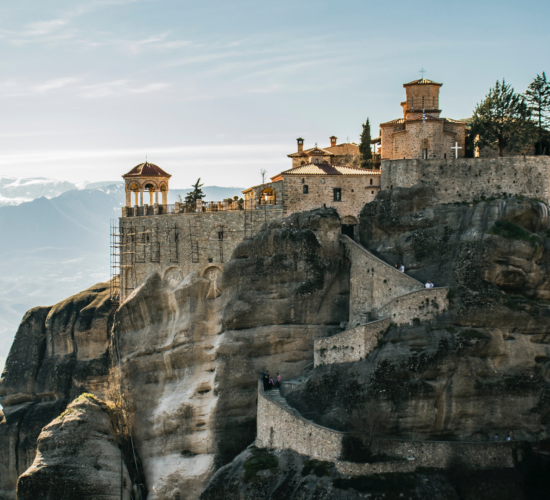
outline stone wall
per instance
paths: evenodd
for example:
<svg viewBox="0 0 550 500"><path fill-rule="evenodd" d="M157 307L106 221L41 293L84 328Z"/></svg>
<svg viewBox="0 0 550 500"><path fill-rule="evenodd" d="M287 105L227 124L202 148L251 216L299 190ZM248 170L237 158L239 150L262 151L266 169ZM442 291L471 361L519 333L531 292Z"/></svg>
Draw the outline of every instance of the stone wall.
<svg viewBox="0 0 550 500"><path fill-rule="evenodd" d="M358 464L347 462L337 462L341 456L343 448L343 440L347 433L323 427L287 410L271 399L265 394L260 380L258 386L257 429L256 445L261 448L278 449L290 449L296 452L320 460L335 461L339 471L351 475L375 474L385 472L404 472L413 470L417 467L431 467L442 468L459 463L475 469L505 468L514 466L512 453L516 444L512 442L467 442L413 441L380 439L375 442L376 452L396 458L395 461L367 464Z"/></svg>
<svg viewBox="0 0 550 500"><path fill-rule="evenodd" d="M330 176L312 175L306 176L284 175L284 203L285 217L292 213L316 209L325 205L336 209L341 217L350 216L357 218L364 205L374 200L380 189L380 175L377 171L371 176L360 175L356 176ZM341 201L334 201L334 188L341 188ZM308 185L308 193L304 195L304 185Z"/></svg>
<svg viewBox="0 0 550 500"><path fill-rule="evenodd" d="M121 248L121 299L124 300L150 273L157 271L168 281L181 282L183 277L196 270L202 276L218 275L223 269L224 264L229 260L234 249L245 237L249 237L259 231L264 223L282 218L283 214L282 208L268 207L263 209L171 214L136 217L124 217L120 219L121 241L125 244Z"/></svg>
<svg viewBox="0 0 550 500"><path fill-rule="evenodd" d="M539 199L549 203L550 157L522 157L488 158L465 158L442 160L382 160L381 190L389 190L400 187L407 188L417 185L424 185L432 190L435 203L460 202L470 202L477 199L500 196L504 193L511 195L523 195Z"/></svg>
<svg viewBox="0 0 550 500"><path fill-rule="evenodd" d="M357 361L363 359L375 348L380 337L390 325L390 319L386 318L363 325L358 326L352 329L333 336L314 340L314 367L322 365Z"/></svg>
<svg viewBox="0 0 550 500"><path fill-rule="evenodd" d="M371 463L356 463L340 461L335 462L336 469L341 473L353 476L378 474L396 472L412 472L418 467L426 467L445 468L459 464L464 464L473 469L514 468L513 450L517 447L517 443L509 442L471 442L467 443L430 441L404 441L380 439L376 443L379 452L389 456L399 457L402 459L385 462Z"/></svg>
<svg viewBox="0 0 550 500"><path fill-rule="evenodd" d="M298 415L291 413L271 399L264 392L260 381L258 387L257 430L256 445L263 448L278 449L291 449L301 454L322 460L334 461L340 457L342 450L342 441L345 433L332 430L313 423Z"/></svg>
<svg viewBox="0 0 550 500"><path fill-rule="evenodd" d="M393 300L414 290L424 289L424 285L418 281L379 259L348 237L341 234L340 239L346 246L351 263L350 278L350 315L349 324L354 327L368 320L369 313L372 318L380 318L376 311Z"/></svg>
<svg viewBox="0 0 550 500"><path fill-rule="evenodd" d="M395 299L376 311L377 318L388 318L393 323L397 325L409 324L417 319L420 321L428 321L448 308L448 297L449 287L436 288L424 289L414 291Z"/></svg>

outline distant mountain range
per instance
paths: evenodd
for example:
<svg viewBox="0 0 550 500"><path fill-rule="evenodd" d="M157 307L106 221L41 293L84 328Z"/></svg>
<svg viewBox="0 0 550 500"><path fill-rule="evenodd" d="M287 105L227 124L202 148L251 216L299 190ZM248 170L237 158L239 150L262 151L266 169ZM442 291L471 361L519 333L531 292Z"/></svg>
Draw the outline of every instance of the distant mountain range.
<svg viewBox="0 0 550 500"><path fill-rule="evenodd" d="M85 182L76 184L65 181L39 177L33 178L24 178L20 179L16 178L0 177L0 206L17 205L43 197L50 199L58 196L69 191L78 190L90 190L109 187L113 189L114 186L123 186L123 181L104 181L91 183ZM231 187L206 186L202 188L206 195L205 200L211 201L220 201L226 198L236 196L242 197L242 188ZM183 198L192 188L185 189L174 189L169 192L169 203L175 203L179 194Z"/></svg>
<svg viewBox="0 0 550 500"><path fill-rule="evenodd" d="M14 335L23 315L28 309L40 305L51 305L98 282L109 279L110 252L109 241L110 220L118 218L125 200L124 186L122 182L102 182L77 186L72 183L43 178L23 179L0 178L0 233L2 237L0 247L0 371L8 352ZM221 200L228 197L241 196L241 188L209 186L203 188L207 200ZM184 198L190 188L170 190L168 203L174 203L179 193Z"/></svg>

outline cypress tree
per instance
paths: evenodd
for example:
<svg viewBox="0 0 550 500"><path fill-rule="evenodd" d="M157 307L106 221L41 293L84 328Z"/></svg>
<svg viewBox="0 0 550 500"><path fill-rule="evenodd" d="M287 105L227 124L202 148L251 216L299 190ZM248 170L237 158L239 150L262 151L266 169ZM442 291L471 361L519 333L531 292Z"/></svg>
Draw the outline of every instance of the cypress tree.
<svg viewBox="0 0 550 500"><path fill-rule="evenodd" d="M544 71L541 76L537 74L536 78L532 81L525 93L525 97L533 119L537 126L538 132L538 139L536 153L540 154L544 154L543 137L550 122L550 82L547 81Z"/></svg>
<svg viewBox="0 0 550 500"><path fill-rule="evenodd" d="M204 184L200 184L200 177L193 186L193 190L187 193L185 200L186 203L193 203L205 197L206 196L202 190L201 188Z"/></svg>
<svg viewBox="0 0 550 500"><path fill-rule="evenodd" d="M501 83L497 80L495 87L491 88L484 100L476 106L472 120L472 133L475 138L475 146L481 148L487 147L498 150L498 156L503 156L505 152L517 152L533 143L533 125L530 120L531 112L523 96L515 92L513 88L505 83L504 78Z"/></svg>
<svg viewBox="0 0 550 500"><path fill-rule="evenodd" d="M361 162L360 166L363 168L373 168L373 156L371 148L371 140L370 123L368 117L366 123L362 125L363 129L360 138L359 150Z"/></svg>

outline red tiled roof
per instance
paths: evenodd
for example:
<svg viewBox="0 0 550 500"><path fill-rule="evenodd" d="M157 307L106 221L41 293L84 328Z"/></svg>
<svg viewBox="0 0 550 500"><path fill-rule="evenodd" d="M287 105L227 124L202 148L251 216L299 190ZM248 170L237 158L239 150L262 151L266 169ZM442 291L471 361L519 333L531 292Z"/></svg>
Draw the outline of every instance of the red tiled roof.
<svg viewBox="0 0 550 500"><path fill-rule="evenodd" d="M424 78L420 78L422 79L415 80L408 83L403 84L404 87L416 85L435 85L440 86L444 85L442 83L438 83Z"/></svg>
<svg viewBox="0 0 550 500"><path fill-rule="evenodd" d="M291 157L301 157L308 156L313 150L317 149L326 153L327 156L339 156L359 154L359 149L357 144L351 143L344 143L339 145L323 148L311 148L300 153L297 152L286 156Z"/></svg>
<svg viewBox="0 0 550 500"><path fill-rule="evenodd" d="M272 180L277 179L284 175L364 175L380 175L380 170L369 170L357 167L353 167L341 165L331 165L327 163L321 163L317 164L310 163L282 172L276 176L272 177Z"/></svg>
<svg viewBox="0 0 550 500"><path fill-rule="evenodd" d="M123 178L132 177L164 177L169 178L172 176L166 172L156 165L146 162L136 166L127 173L121 177Z"/></svg>

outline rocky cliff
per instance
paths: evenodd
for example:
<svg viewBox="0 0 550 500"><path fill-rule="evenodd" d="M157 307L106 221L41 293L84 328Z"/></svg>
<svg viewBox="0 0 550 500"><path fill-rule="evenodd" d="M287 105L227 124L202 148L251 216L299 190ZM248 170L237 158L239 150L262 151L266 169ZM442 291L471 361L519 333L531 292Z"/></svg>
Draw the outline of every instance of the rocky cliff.
<svg viewBox="0 0 550 500"><path fill-rule="evenodd" d="M298 375L313 361L312 338L337 333L348 315L349 265L338 242L339 220L334 210L316 210L273 223L238 247L216 284L193 273L180 282L151 275L115 312L108 298L108 284L98 285L51 308L30 310L19 329L0 384L4 416L0 429L2 440L2 494L13 499L18 476L24 485L40 483L37 474L57 458L42 451L40 444L62 446L68 441L58 429L60 422L52 422L53 429L45 426L64 411L69 401L84 392L118 403L119 386L123 387L124 431L133 438L125 444L125 464L130 470L131 482L151 499L196 499L215 470L233 458L254 440L257 376L264 370L283 373L287 377ZM120 381L116 361L117 345L121 353L122 377ZM38 436L44 427L39 442L40 463L34 462Z"/></svg>
<svg viewBox="0 0 550 500"><path fill-rule="evenodd" d="M204 498L358 498L357 492L411 498L465 498L449 477L395 477L399 488L353 482L330 467L284 451L271 457L248 447L255 439L257 377L265 370L288 379L305 374L313 361L313 339L340 333L349 317L350 262L344 246L339 243L340 221L334 209L324 209L295 215L266 225L258 234L238 246L216 281L192 273L181 280L152 273L117 310L109 300L108 284L101 284L52 307L33 309L25 316L13 344L0 385L4 413L0 428L0 498L13 500L17 484L22 498L31 498L41 486L61 498L72 498L77 486L71 475L84 477L78 496L83 499L110 494L115 484L127 497L172 500ZM550 244L546 206L530 199L512 198L475 203L434 205L426 189L412 188L383 192L361 212L361 244L388 263L403 263L411 277L449 287L450 307L431 320L388 328L365 360L314 368L303 385L289 393L287 400L305 416L336 430L353 428L353 411L367 403L378 409L376 433L413 439L488 440L495 433L533 441L547 438L549 424L550 300L549 272ZM122 481L106 471L122 471ZM122 469L116 450L122 444ZM101 456L82 450L103 449Z"/></svg>
<svg viewBox="0 0 550 500"><path fill-rule="evenodd" d="M547 234L548 220L546 206L530 199L510 198L467 203L433 205L429 189L411 188L383 192L362 210L360 232L362 245L387 262L404 264L408 274L422 281L432 281L437 286L450 286L450 308L431 322L418 322L400 327L390 326L374 351L363 361L321 367L312 372L306 384L289 395L288 400L307 416L324 425L342 430L350 429L353 409L374 400L383 416L382 434L411 439L488 440L495 434L505 437L509 434L516 439L538 440L548 438L550 391L550 339L549 279L550 239Z"/></svg>

